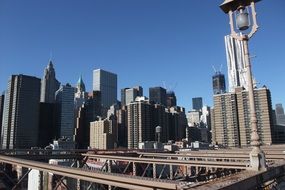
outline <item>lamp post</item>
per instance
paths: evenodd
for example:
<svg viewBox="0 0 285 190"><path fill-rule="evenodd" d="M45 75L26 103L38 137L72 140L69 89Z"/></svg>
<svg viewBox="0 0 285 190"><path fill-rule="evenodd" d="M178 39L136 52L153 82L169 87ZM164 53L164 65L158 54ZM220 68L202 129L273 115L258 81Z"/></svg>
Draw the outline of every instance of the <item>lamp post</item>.
<svg viewBox="0 0 285 190"><path fill-rule="evenodd" d="M245 65L247 73L248 87L248 92L250 111L251 140L252 151L250 153L250 165L252 170L258 171L262 170L266 170L266 164L265 155L263 151L261 150L260 145L261 145L260 140L257 129L257 120L255 107L254 96L253 84L251 66L248 47L248 42L251 37L255 34L258 28L256 17L255 4L262 0L224 0L220 7L225 13L229 15L231 34L232 37L238 40L242 41L244 47ZM237 28L235 31L235 23Z"/></svg>

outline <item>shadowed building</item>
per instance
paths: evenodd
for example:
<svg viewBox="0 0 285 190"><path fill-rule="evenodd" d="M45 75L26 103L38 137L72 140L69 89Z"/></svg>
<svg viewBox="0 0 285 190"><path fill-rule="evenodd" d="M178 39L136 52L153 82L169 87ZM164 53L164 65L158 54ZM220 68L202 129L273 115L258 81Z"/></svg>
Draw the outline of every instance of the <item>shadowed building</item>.
<svg viewBox="0 0 285 190"><path fill-rule="evenodd" d="M157 103L155 104L160 104L166 106L166 99L167 101L166 93L166 89L165 89L161 87L151 87L153 88L149 88L149 102L154 104Z"/></svg>
<svg viewBox="0 0 285 190"><path fill-rule="evenodd" d="M39 111L40 93L40 79L32 76L20 75L12 75L9 80L8 84L8 88L5 95L5 103L4 108L2 130L1 141L3 149L28 148L35 146L37 146L38 140Z"/></svg>

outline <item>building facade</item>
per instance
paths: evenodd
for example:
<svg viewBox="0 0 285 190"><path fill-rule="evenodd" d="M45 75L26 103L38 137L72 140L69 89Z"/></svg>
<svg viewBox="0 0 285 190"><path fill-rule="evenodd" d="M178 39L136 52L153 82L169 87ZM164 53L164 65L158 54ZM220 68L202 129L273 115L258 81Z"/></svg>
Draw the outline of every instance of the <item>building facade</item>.
<svg viewBox="0 0 285 190"><path fill-rule="evenodd" d="M44 75L41 81L41 96L40 100L41 102L50 103L54 103L55 101L55 93L59 88L60 84L57 80L55 74L55 69L54 69L52 61L50 60L48 65L45 69L44 71Z"/></svg>
<svg viewBox="0 0 285 190"><path fill-rule="evenodd" d="M244 50L243 41L238 40L229 35L228 34L225 38L226 55L227 59L228 73L229 88L229 92L234 92L236 87L242 87L246 89L247 89L248 86L247 81L245 63L245 54Z"/></svg>
<svg viewBox="0 0 285 190"><path fill-rule="evenodd" d="M275 107L276 123L277 125L281 125L285 126L285 117L284 110L282 104L276 104Z"/></svg>
<svg viewBox="0 0 285 190"><path fill-rule="evenodd" d="M128 120L127 124L128 128L128 147L129 149L138 148L140 142L149 141L155 140L154 139L154 134L155 136L154 130L151 125L151 112L152 106L147 100L143 99L130 103L127 107L127 116Z"/></svg>
<svg viewBox="0 0 285 190"><path fill-rule="evenodd" d="M215 144L219 144L223 145L227 147L236 147L240 146L239 124L238 111L238 105L236 95L235 93L224 93L226 94L222 94L214 95L214 111L213 115L214 119L212 122L212 143Z"/></svg>
<svg viewBox="0 0 285 190"><path fill-rule="evenodd" d="M232 147L245 146L249 146L251 141L251 137L250 114L248 96L248 91L247 91L240 87L235 89L237 90L233 93L228 93L224 94L214 95L214 107L212 123L212 143ZM272 112L271 97L269 89L264 87L262 88L254 89L255 108L256 110L258 133L262 144L272 144L273 140L272 137L273 125Z"/></svg>
<svg viewBox="0 0 285 190"><path fill-rule="evenodd" d="M107 119L91 122L90 125L90 147L93 148L106 150L109 149L113 149L114 147L114 140L112 132L113 131L112 128L113 126L112 121L106 118Z"/></svg>
<svg viewBox="0 0 285 190"><path fill-rule="evenodd" d="M105 111L106 112L109 108L109 107L117 102L117 75L113 73L106 71L105 71L101 69L98 69L93 71L93 91L100 91L101 93L101 100L102 106Z"/></svg>
<svg viewBox="0 0 285 190"><path fill-rule="evenodd" d="M20 75L12 75L8 82L8 88L5 95L5 98L2 128L1 140L2 148L5 149L26 148L30 148L37 145L38 141L39 108L40 96L41 80L37 78L32 76Z"/></svg>
<svg viewBox="0 0 285 190"><path fill-rule="evenodd" d="M1 95L0 96L0 135L1 137L2 127L2 121L3 115L4 101L5 96L4 93Z"/></svg>
<svg viewBox="0 0 285 190"><path fill-rule="evenodd" d="M203 106L203 102L202 97L194 97L196 98L192 98L192 109L197 111L201 111L201 110Z"/></svg>
<svg viewBox="0 0 285 190"><path fill-rule="evenodd" d="M157 103L155 104L160 104L165 106L167 105L166 103L167 99L166 94L166 89L165 89L161 87L152 87L150 88L149 89L149 101L154 104Z"/></svg>
<svg viewBox="0 0 285 190"><path fill-rule="evenodd" d="M174 91L167 91L166 95L167 99L167 105L165 106L169 107L173 107L177 106L177 101L176 96Z"/></svg>
<svg viewBox="0 0 285 190"><path fill-rule="evenodd" d="M212 79L213 91L214 94L222 94L226 92L226 86L224 73L223 75L221 72L217 72L213 75Z"/></svg>
<svg viewBox="0 0 285 190"><path fill-rule="evenodd" d="M132 102L135 101L136 97L141 96L143 96L143 88L141 86L137 86L135 87L126 89L125 92L125 105L127 105Z"/></svg>
<svg viewBox="0 0 285 190"><path fill-rule="evenodd" d="M56 101L56 118L57 138L64 137L69 138L71 141L73 138L75 125L74 124L75 119L74 106L74 96L76 89L69 84L65 84L67 85L63 85L56 91L55 95Z"/></svg>

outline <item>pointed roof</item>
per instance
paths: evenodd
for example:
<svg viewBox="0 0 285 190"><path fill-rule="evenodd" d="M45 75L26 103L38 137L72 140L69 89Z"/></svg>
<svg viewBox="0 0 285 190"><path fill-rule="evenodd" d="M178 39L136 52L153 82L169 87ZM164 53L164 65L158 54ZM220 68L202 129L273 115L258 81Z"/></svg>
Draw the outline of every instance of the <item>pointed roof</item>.
<svg viewBox="0 0 285 190"><path fill-rule="evenodd" d="M82 75L80 75L80 76L77 83L77 87L79 91L85 92L85 85L82 78Z"/></svg>

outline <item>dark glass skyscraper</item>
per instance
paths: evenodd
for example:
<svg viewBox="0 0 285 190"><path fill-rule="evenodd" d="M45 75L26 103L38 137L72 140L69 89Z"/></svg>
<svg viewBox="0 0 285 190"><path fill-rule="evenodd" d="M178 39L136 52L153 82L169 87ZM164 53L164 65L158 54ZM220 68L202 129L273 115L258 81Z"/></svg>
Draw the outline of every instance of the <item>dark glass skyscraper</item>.
<svg viewBox="0 0 285 190"><path fill-rule="evenodd" d="M3 113L4 101L5 95L3 94L1 95L0 96L0 133L1 135L2 127L2 121Z"/></svg>
<svg viewBox="0 0 285 190"><path fill-rule="evenodd" d="M202 110L203 105L202 98L203 97L194 97L196 98L192 98L192 106L193 110L198 110L196 111Z"/></svg>
<svg viewBox="0 0 285 190"><path fill-rule="evenodd" d="M149 88L149 101L152 103L156 103L166 106L166 99L167 101L166 93L166 89L165 89L161 87L151 87L153 88Z"/></svg>
<svg viewBox="0 0 285 190"><path fill-rule="evenodd" d="M40 93L40 79L35 77L23 75L12 75L8 83L8 88L5 95L5 98L2 129L1 141L3 149L28 148L35 146L37 146L38 138L39 111Z"/></svg>
<svg viewBox="0 0 285 190"><path fill-rule="evenodd" d="M176 96L174 92L175 91L167 91L167 95L166 93L167 99L167 107L172 107L177 106L177 101Z"/></svg>
<svg viewBox="0 0 285 190"><path fill-rule="evenodd" d="M282 104L276 104L275 107L276 121L277 125L281 125L285 126L285 117L284 110Z"/></svg>
<svg viewBox="0 0 285 190"><path fill-rule="evenodd" d="M214 76L213 74L212 80L213 86L213 91L214 95L217 94L222 94L226 92L225 78L224 74L220 73L221 72L216 72Z"/></svg>

